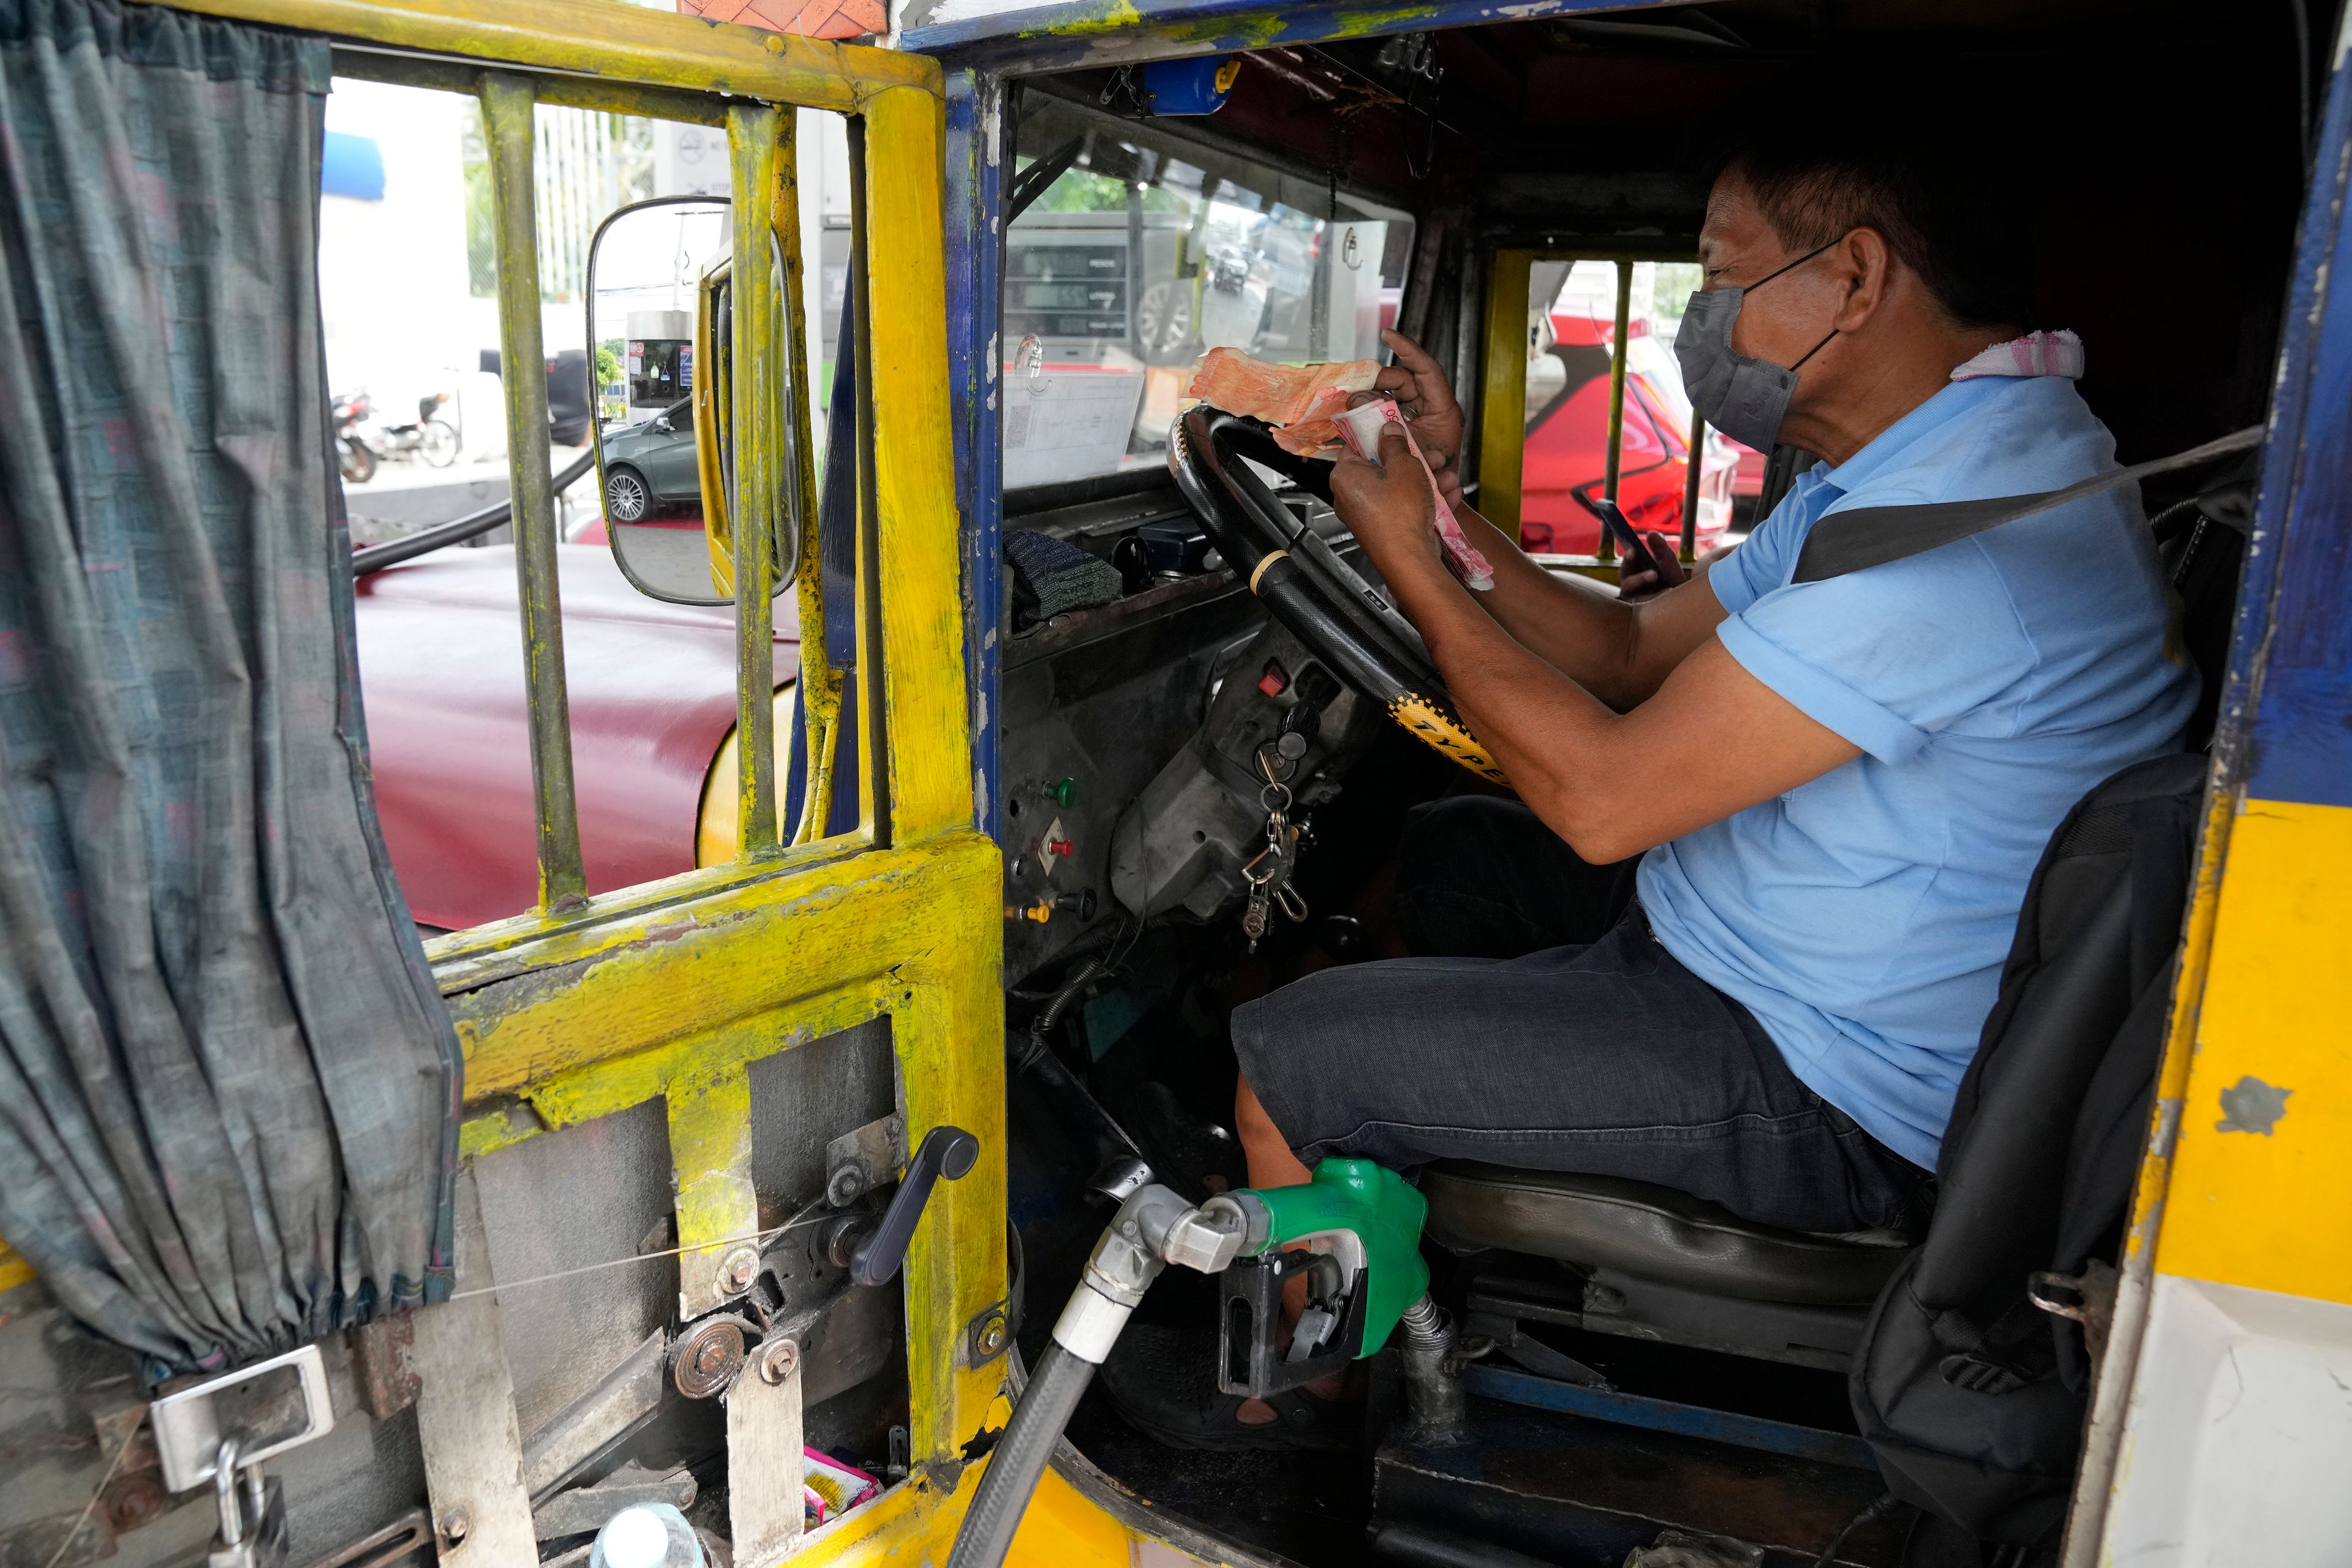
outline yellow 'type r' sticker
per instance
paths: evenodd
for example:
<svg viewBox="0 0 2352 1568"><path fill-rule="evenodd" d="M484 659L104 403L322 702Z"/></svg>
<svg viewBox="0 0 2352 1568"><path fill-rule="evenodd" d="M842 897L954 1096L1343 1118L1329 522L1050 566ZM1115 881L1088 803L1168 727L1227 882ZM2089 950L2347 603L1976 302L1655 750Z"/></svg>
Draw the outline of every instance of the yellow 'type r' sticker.
<svg viewBox="0 0 2352 1568"><path fill-rule="evenodd" d="M1473 772L1497 784L1508 784L1507 776L1480 743L1450 714L1420 696L1408 694L1391 700L1388 709L1397 722L1437 751Z"/></svg>

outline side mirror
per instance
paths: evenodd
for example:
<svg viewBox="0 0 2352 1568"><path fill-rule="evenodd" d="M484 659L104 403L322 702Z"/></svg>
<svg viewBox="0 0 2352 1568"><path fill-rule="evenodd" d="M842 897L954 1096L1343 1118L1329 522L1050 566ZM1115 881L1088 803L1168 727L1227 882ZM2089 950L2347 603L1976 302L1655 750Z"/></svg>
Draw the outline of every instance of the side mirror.
<svg viewBox="0 0 2352 1568"><path fill-rule="evenodd" d="M726 317L726 279L733 246L731 204L723 197L658 197L618 208L599 226L591 247L586 279L590 393L604 389L614 417L593 427L607 541L625 576L648 596L677 603L717 605L733 603L731 542L725 513L732 466L727 463L731 335ZM798 547L778 530L776 590L782 592ZM662 440L686 431L691 440Z"/></svg>

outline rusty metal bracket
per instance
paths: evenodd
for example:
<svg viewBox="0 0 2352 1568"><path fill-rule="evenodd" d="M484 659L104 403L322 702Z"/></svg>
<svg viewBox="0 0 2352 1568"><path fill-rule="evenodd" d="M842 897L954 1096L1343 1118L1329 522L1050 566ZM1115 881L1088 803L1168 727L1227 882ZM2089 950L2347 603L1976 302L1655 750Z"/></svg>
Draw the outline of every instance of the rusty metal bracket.
<svg viewBox="0 0 2352 1568"><path fill-rule="evenodd" d="M413 1317L405 1312L367 1322L350 1331L350 1338L361 1385L363 1405L372 1419L384 1421L413 1406L416 1399L421 1383L410 1363L415 1338Z"/></svg>
<svg viewBox="0 0 2352 1568"><path fill-rule="evenodd" d="M908 1158L903 1117L894 1112L831 1140L826 1146L826 1200L835 1207L845 1207L862 1196L895 1181Z"/></svg>
<svg viewBox="0 0 2352 1568"><path fill-rule="evenodd" d="M2103 1364L2105 1342L2114 1319L2119 1277L2117 1269L2102 1260L2091 1259L2078 1277L2038 1270L2028 1277L2026 1296L2041 1310L2078 1322L2084 1331L2088 1362L2094 1372Z"/></svg>
<svg viewBox="0 0 2352 1568"><path fill-rule="evenodd" d="M968 1323L963 1337L964 1363L976 1369L1003 1355L1012 1341L1007 1302L999 1301L983 1310Z"/></svg>
<svg viewBox="0 0 2352 1568"><path fill-rule="evenodd" d="M389 1568L405 1562L432 1544L433 1535L429 1515L421 1508L404 1513L382 1529L335 1550L306 1565L306 1568Z"/></svg>
<svg viewBox="0 0 2352 1568"><path fill-rule="evenodd" d="M412 1366L421 1380L415 1418L440 1562L446 1568L502 1568L536 1558L537 1542L522 1478L522 1448L501 1319L474 1173L467 1168L457 1182L457 1296L417 1313Z"/></svg>

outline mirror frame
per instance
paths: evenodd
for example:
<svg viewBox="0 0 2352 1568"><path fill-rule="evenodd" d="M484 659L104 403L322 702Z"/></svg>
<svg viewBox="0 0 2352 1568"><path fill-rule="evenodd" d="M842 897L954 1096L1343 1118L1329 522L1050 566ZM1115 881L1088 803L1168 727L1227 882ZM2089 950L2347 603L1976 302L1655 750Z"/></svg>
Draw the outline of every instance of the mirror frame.
<svg viewBox="0 0 2352 1568"><path fill-rule="evenodd" d="M650 584L631 568L606 508L607 498L603 423L599 416L602 396L596 371L597 258L607 230L620 219L640 212L666 206L705 206L733 211L730 195L667 195L626 204L607 214L593 233L583 285L592 443L596 472L596 493L604 518L606 545L625 579L639 592L656 601L706 607L733 606L732 593L691 596L667 592ZM783 558L780 538L778 568L773 574L773 596L780 596L793 584L792 560ZM711 546L707 476L702 530L707 551ZM698 340L702 319L702 279L695 281ZM698 472L703 444L702 420L698 415L696 437ZM689 395L698 397L707 382L699 381ZM711 362L705 360L697 369L699 375Z"/></svg>

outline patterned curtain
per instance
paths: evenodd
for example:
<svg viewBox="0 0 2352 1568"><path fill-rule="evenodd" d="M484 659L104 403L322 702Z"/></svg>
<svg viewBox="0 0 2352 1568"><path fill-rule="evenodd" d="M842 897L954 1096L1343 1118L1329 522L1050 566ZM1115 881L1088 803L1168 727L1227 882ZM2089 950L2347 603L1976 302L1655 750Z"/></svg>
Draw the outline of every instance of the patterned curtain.
<svg viewBox="0 0 2352 1568"><path fill-rule="evenodd" d="M447 1291L460 1057L377 832L359 709L348 542L327 426L315 256L323 104L331 65L325 41L109 0L0 0L0 1230L66 1308L99 1331L174 1368L224 1368Z"/></svg>

